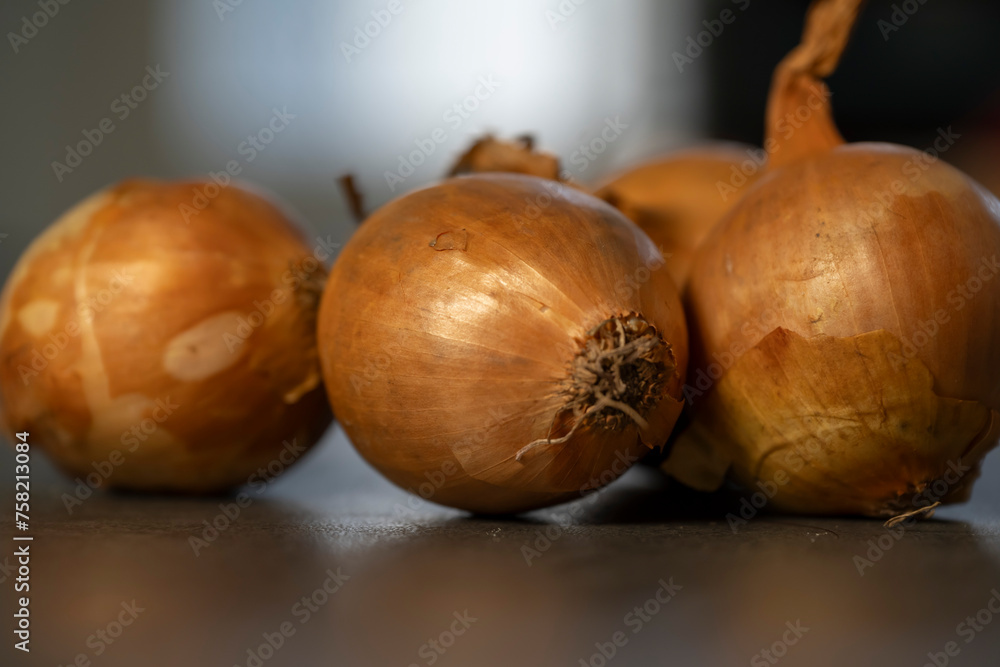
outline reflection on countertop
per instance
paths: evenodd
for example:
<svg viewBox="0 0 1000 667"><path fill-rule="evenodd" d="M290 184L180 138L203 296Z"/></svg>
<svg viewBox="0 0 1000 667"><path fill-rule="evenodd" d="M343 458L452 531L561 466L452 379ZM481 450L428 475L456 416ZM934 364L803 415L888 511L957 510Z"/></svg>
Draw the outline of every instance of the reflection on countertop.
<svg viewBox="0 0 1000 667"><path fill-rule="evenodd" d="M48 468L37 471L33 484L32 575L33 650L28 660L17 654L13 664L69 665L81 655L95 665L478 665L767 665L922 665L947 647L960 652L962 664L986 664L1000 652L1000 624L982 623L1000 603L1000 522L996 510L978 503L942 512L937 519L890 531L876 521L755 515L742 523L738 498L699 498L674 488L651 469L637 469L597 496L511 520L481 519L411 499L369 470L336 429L304 463L240 506L230 497L199 499L96 493L67 512L62 496L74 487ZM13 519L4 508L4 533L10 535ZM13 459L5 452L1 469L12 473ZM989 468L980 485L997 478Z"/></svg>

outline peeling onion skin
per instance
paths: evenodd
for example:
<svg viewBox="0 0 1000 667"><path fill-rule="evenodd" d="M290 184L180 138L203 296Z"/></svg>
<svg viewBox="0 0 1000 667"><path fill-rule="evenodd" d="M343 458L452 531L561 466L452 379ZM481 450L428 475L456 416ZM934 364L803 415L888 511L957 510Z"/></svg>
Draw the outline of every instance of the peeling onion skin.
<svg viewBox="0 0 1000 667"><path fill-rule="evenodd" d="M709 390L720 395L691 401L704 429L729 444L734 476L749 488L784 471L792 481L780 486L772 507L800 512L888 516L897 510L897 498L912 498L945 473L953 460L973 466L996 444L996 433L988 434L1000 405L1000 202L954 168L938 161L913 182L900 174L922 154L911 149L885 144L850 144L768 175L739 205L701 252L689 285L689 313L699 348L692 369L722 364L732 376ZM801 400L798 412L778 412L779 402L761 379L762 370L744 371L738 360L778 328L809 339L827 335L847 342L860 334L882 331L893 334L900 348L885 347L879 356L893 361L873 376L844 364L830 365L814 382L844 386L844 406L818 388L811 394L796 384ZM963 428L945 429L951 419L925 420L929 403L915 385L883 396L883 402L864 402L861 395L889 391L892 376L917 362L929 371L935 396L974 402L980 409L962 408ZM795 350L766 343L763 348L777 360L770 373L795 375L806 362ZM861 423L853 409L881 410L888 422L879 429L857 430L854 424L834 425L834 418ZM981 269L994 275L970 299L961 296L962 289ZM941 501L962 501L971 487L974 471L959 485L952 484ZM912 426L953 434L929 448ZM885 208L874 193L884 190L892 200ZM901 195L889 189L894 180L906 183ZM757 413L747 414L737 403L756 405ZM744 422L730 420L729 413L744 412ZM759 379L752 385L741 380L744 372ZM875 359L865 366L874 373Z"/></svg>
<svg viewBox="0 0 1000 667"><path fill-rule="evenodd" d="M6 435L22 432L70 477L100 479L101 486L143 491L192 493L219 492L244 483L259 469L279 460L284 469L321 436L332 418L320 379L314 327L323 267L310 274L301 262L313 254L300 233L268 201L235 187L226 187L186 224L180 206L191 206L195 188L203 184L134 180L94 194L63 215L28 247L4 286L0 318L0 386ZM240 317L257 325L238 330ZM96 465L112 472L94 476Z"/></svg>
<svg viewBox="0 0 1000 667"><path fill-rule="evenodd" d="M750 347L778 325L807 337L821 334L842 337L883 329L910 342L941 310L948 319L934 336L917 336L916 354L935 377L935 390L943 396L980 401L1000 410L1000 280L988 279L969 300L959 290L984 267L999 279L1000 263L1000 205L994 197L953 167L938 160L913 180L906 176L924 155L917 150L889 144L853 143L772 174L751 193L708 243L692 277L692 304L709 357L738 344ZM715 307L711 301L725 289L725 308ZM895 179L904 190L898 195L890 187ZM777 317L765 315L766 331L760 314L770 308ZM879 203L878 194L888 198L888 207ZM743 329L746 322L757 330Z"/></svg>
<svg viewBox="0 0 1000 667"><path fill-rule="evenodd" d="M370 216L344 248L333 269L320 311L319 338L324 377L337 418L362 456L394 483L434 502L478 513L503 514L525 511L570 500L616 477L651 447L664 444L676 420L687 357L687 337L680 301L655 247L639 229L603 201L530 175L485 174L455 178L397 199ZM665 376L659 401L646 415L645 431L626 418L615 430L585 422L563 444L543 444L515 458L528 443L566 433L551 431L567 400L561 393L571 364L588 332L609 318L639 312L661 335L674 367ZM527 202L550 201L534 218L526 215ZM629 288L626 276L638 276Z"/></svg>
<svg viewBox="0 0 1000 667"><path fill-rule="evenodd" d="M790 512L895 517L924 512L933 504L966 501L982 461L1000 435L1000 201L960 171L910 148L880 143L843 144L826 103L796 132L779 142L775 123L825 87L819 79L832 73L857 13L859 0L818 0L811 6L803 41L776 69L768 110L770 138L778 147L763 178L742 198L703 245L691 274L687 294L692 340L692 427L680 436L664 468L681 481L705 490L718 486L726 470L747 489L767 491L769 506Z"/></svg>
<svg viewBox="0 0 1000 667"><path fill-rule="evenodd" d="M594 193L620 210L643 229L668 258L668 269L682 293L686 282L696 251L722 218L757 179L763 168L750 158L752 147L736 144L719 143L680 151L635 167L613 178ZM753 165L750 175L740 169L745 162Z"/></svg>

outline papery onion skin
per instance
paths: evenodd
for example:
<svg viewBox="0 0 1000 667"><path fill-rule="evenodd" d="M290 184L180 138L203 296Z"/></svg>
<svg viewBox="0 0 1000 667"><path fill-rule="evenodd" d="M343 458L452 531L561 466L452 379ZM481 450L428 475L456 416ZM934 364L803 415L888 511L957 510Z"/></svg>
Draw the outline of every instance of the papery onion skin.
<svg viewBox="0 0 1000 667"><path fill-rule="evenodd" d="M770 175L752 192L707 244L692 279L692 304L709 358L721 354L735 344L750 348L772 329L779 326L807 337L821 334L843 337L883 329L910 343L917 335L916 355L935 376L935 389L943 396L981 401L1000 410L1000 280L990 280L970 299L962 295L963 286L985 266L992 277L1000 267L1000 206L995 198L956 169L939 160L930 165L926 155L908 147L874 143L848 144ZM725 307L714 307L711 300L725 285ZM949 320L934 326L938 310ZM937 328L940 332L928 337L923 332Z"/></svg>
<svg viewBox="0 0 1000 667"><path fill-rule="evenodd" d="M0 390L6 435L23 432L70 476L88 479L88 485L161 492L218 492L244 483L263 469L262 480L294 463L321 435L332 419L320 378L315 342L315 313L325 272L300 234L277 208L258 196L233 186L219 189L217 196L195 199L206 184L135 180L101 191L67 211L28 247L5 284L0 325Z"/></svg>
<svg viewBox="0 0 1000 667"><path fill-rule="evenodd" d="M654 246L638 228L601 201L556 183L528 176L489 174L455 178L395 200L372 215L344 248L333 270L320 312L319 337L324 376L339 421L362 456L394 483L433 502L480 513L515 513L572 499L615 478L644 452L665 442L680 410L679 398L687 356L686 328L678 296ZM645 417L649 424L643 432L627 418L616 430L590 424L580 427L566 443L542 445L515 459L526 444L549 437L567 398L560 393L586 332L612 317L640 313L661 335L674 367L664 380L662 398Z"/></svg>
<svg viewBox="0 0 1000 667"><path fill-rule="evenodd" d="M700 390L689 393L702 434L728 445L736 477L750 487L785 470L791 482L779 486L772 502L776 508L813 513L890 514L942 475L969 450L974 465L995 442L995 412L1000 408L1000 202L960 172L940 161L930 164L919 151L886 144L848 144L769 174L747 195L704 246L691 277L689 299L692 330L699 332L692 382L700 375L694 369L722 368L728 374L702 398ZM850 430L863 419L842 405L836 414L822 387L801 395L798 417L778 424L775 399L765 399L765 382L758 381L759 390L737 389L741 357L779 328L809 339L824 335L848 342L861 333L889 332L900 348L882 347L881 373L893 374L917 362L929 371L935 396L977 403L982 409L965 411L964 442L942 442L933 448L917 444L913 427L926 421L925 393L916 385L891 400L904 407L885 411L879 431L864 437ZM890 382L889 375L871 376L840 363L829 366L813 382L842 386L849 404L862 405L861 394L879 394ZM771 373L797 374L796 351L767 344L777 363ZM740 410L732 401L753 403L755 415L738 424L719 415ZM971 473L939 500L960 499L976 473ZM807 466L780 466L775 461L794 451ZM974 295L966 285L992 275ZM946 429L945 423L931 420L927 428ZM872 371L878 365L872 359L864 366ZM992 441L978 443L980 433Z"/></svg>
<svg viewBox="0 0 1000 667"><path fill-rule="evenodd" d="M685 483L707 491L719 484L727 470L747 488L764 495L771 507L794 512L891 517L890 524L932 511L936 505L967 500L983 459L1000 435L1000 202L970 178L931 155L889 144L845 144L833 122L825 78L834 71L862 4L861 0L815 0L810 7L801 43L776 68L767 107L768 172L729 213L698 253L687 291L694 358L685 394L692 406L692 426L678 437L663 469Z"/></svg>
<svg viewBox="0 0 1000 667"><path fill-rule="evenodd" d="M1000 434L1000 202L966 175L933 157L908 148L886 144L845 144L832 122L827 89L819 79L833 72L861 3L857 0L816 0L810 9L802 43L776 69L768 106L768 139L775 151L766 174L733 208L698 253L687 291L694 356L685 395L693 405L691 428L679 437L664 468L680 480L704 490L718 484L726 469L747 488L764 492L771 507L794 512L861 515L900 518L967 499L981 462ZM781 133L782 119L804 108L813 110L793 133Z"/></svg>
<svg viewBox="0 0 1000 667"><path fill-rule="evenodd" d="M613 177L594 193L610 203L639 225L668 258L668 270L682 292L697 249L725 214L753 184L763 170L763 150L737 144L720 143L680 151L640 165Z"/></svg>

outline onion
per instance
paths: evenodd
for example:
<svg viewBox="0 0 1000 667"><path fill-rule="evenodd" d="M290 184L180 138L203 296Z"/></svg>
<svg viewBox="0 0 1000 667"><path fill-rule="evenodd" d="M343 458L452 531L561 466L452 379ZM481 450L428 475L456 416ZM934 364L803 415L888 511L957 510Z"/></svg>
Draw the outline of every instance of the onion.
<svg viewBox="0 0 1000 667"><path fill-rule="evenodd" d="M613 480L644 452L665 442L682 406L679 399L687 358L686 330L679 299L656 248L639 229L604 202L552 181L512 174L480 174L451 179L397 199L371 215L345 247L335 265L320 309L319 338L324 380L339 421L362 456L393 482L438 503L480 513L512 513L565 501Z"/></svg>
<svg viewBox="0 0 1000 667"><path fill-rule="evenodd" d="M828 91L820 79L833 72L858 11L859 0L817 0L810 10L802 42L776 69L767 114L768 173L732 210L699 252L688 286L694 362L685 394L693 403L694 427L680 438L666 465L668 472L699 489L715 487L727 465L740 483L771 498L773 507L796 512L900 516L967 499L981 460L1000 436L1000 413L1000 202L960 171L911 148L878 143L844 144L831 119Z"/></svg>
<svg viewBox="0 0 1000 667"><path fill-rule="evenodd" d="M719 221L756 179L764 164L760 151L748 146L720 143L681 151L638 166L616 176L597 190L596 194L620 210L643 229L668 259L668 269L676 284L683 290L696 250Z"/></svg>
<svg viewBox="0 0 1000 667"><path fill-rule="evenodd" d="M277 460L285 467L317 440L331 420L320 376L315 340L315 315L325 272L299 234L276 208L249 192L213 184L130 181L95 194L68 211L27 248L5 285L0 309L0 391L7 434L23 432L68 474L85 477L94 485L157 491L210 492L247 482L254 473L265 479Z"/></svg>

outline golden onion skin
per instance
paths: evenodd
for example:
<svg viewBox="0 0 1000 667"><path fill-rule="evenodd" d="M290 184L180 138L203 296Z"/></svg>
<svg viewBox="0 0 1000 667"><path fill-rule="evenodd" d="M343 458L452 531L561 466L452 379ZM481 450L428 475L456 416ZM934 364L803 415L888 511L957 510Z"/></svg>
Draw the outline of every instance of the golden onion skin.
<svg viewBox="0 0 1000 667"><path fill-rule="evenodd" d="M696 357L690 375L695 389L698 368L723 377L705 392L690 393L697 421L692 434L725 449L736 477L749 487L777 479L774 507L798 512L891 515L915 508L912 499L948 473L950 464L960 462L971 471L934 498L946 502L966 498L981 457L996 444L1000 386L1000 202L958 170L912 149L886 144L846 144L793 163L766 175L739 203L703 247L690 277L689 292L691 327L697 334Z"/></svg>
<svg viewBox="0 0 1000 667"><path fill-rule="evenodd" d="M679 299L655 247L637 227L602 201L556 183L529 176L486 174L455 178L395 200L372 215L346 245L332 271L320 311L319 338L324 377L337 417L360 454L394 483L437 503L481 513L513 513L567 501L612 480L650 447L664 444L676 419L687 356L686 330ZM605 320L640 313L661 335L672 363L643 430L626 418L612 428L585 421L565 443L539 446L517 458L526 445L549 436L568 399L562 394L572 363L588 333Z"/></svg>
<svg viewBox="0 0 1000 667"><path fill-rule="evenodd" d="M992 281L1000 267L988 268L1000 259L1000 208L995 197L942 160L929 164L923 152L889 144L854 143L771 174L733 214L706 247L692 278L692 304L709 354L728 349L733 343L756 344L765 331L748 339L742 330L744 322L760 323L761 310L773 304L778 316L770 328L780 326L805 336L822 334L843 337L883 329L909 341L941 309L950 317L937 334L918 347L916 355L933 374L940 394L978 401L1000 409L1000 349L995 335L1000 326L1000 280ZM963 297L960 288L985 266L986 283L970 298ZM726 288L726 308L712 308L704 289L715 289Z"/></svg>
<svg viewBox="0 0 1000 667"><path fill-rule="evenodd" d="M0 390L6 434L24 433L69 475L124 489L175 492L216 492L244 483L259 470L279 460L284 468L319 438L332 419L319 374L314 328L319 285L325 271L302 263L313 255L300 233L268 201L235 187L225 187L198 212L194 193L206 184L135 180L98 192L68 211L29 246L6 282L0 308Z"/></svg>
<svg viewBox="0 0 1000 667"><path fill-rule="evenodd" d="M597 190L596 195L612 204L642 228L668 259L668 270L682 292L697 249L720 220L752 185L764 169L759 156L763 151L748 146L721 143L681 151L638 166L616 176Z"/></svg>
<svg viewBox="0 0 1000 667"><path fill-rule="evenodd" d="M1000 314L1000 204L975 182L930 154L887 144L845 144L833 121L827 78L836 69L863 0L812 0L800 43L775 67L766 113L767 172L720 224L697 256L687 291L694 360L685 394L692 406L691 427L678 437L663 469L699 490L717 489L727 471L774 508L796 512L891 517L890 523L931 512L937 505L967 500L983 458L1000 437L1000 352L995 344Z"/></svg>

